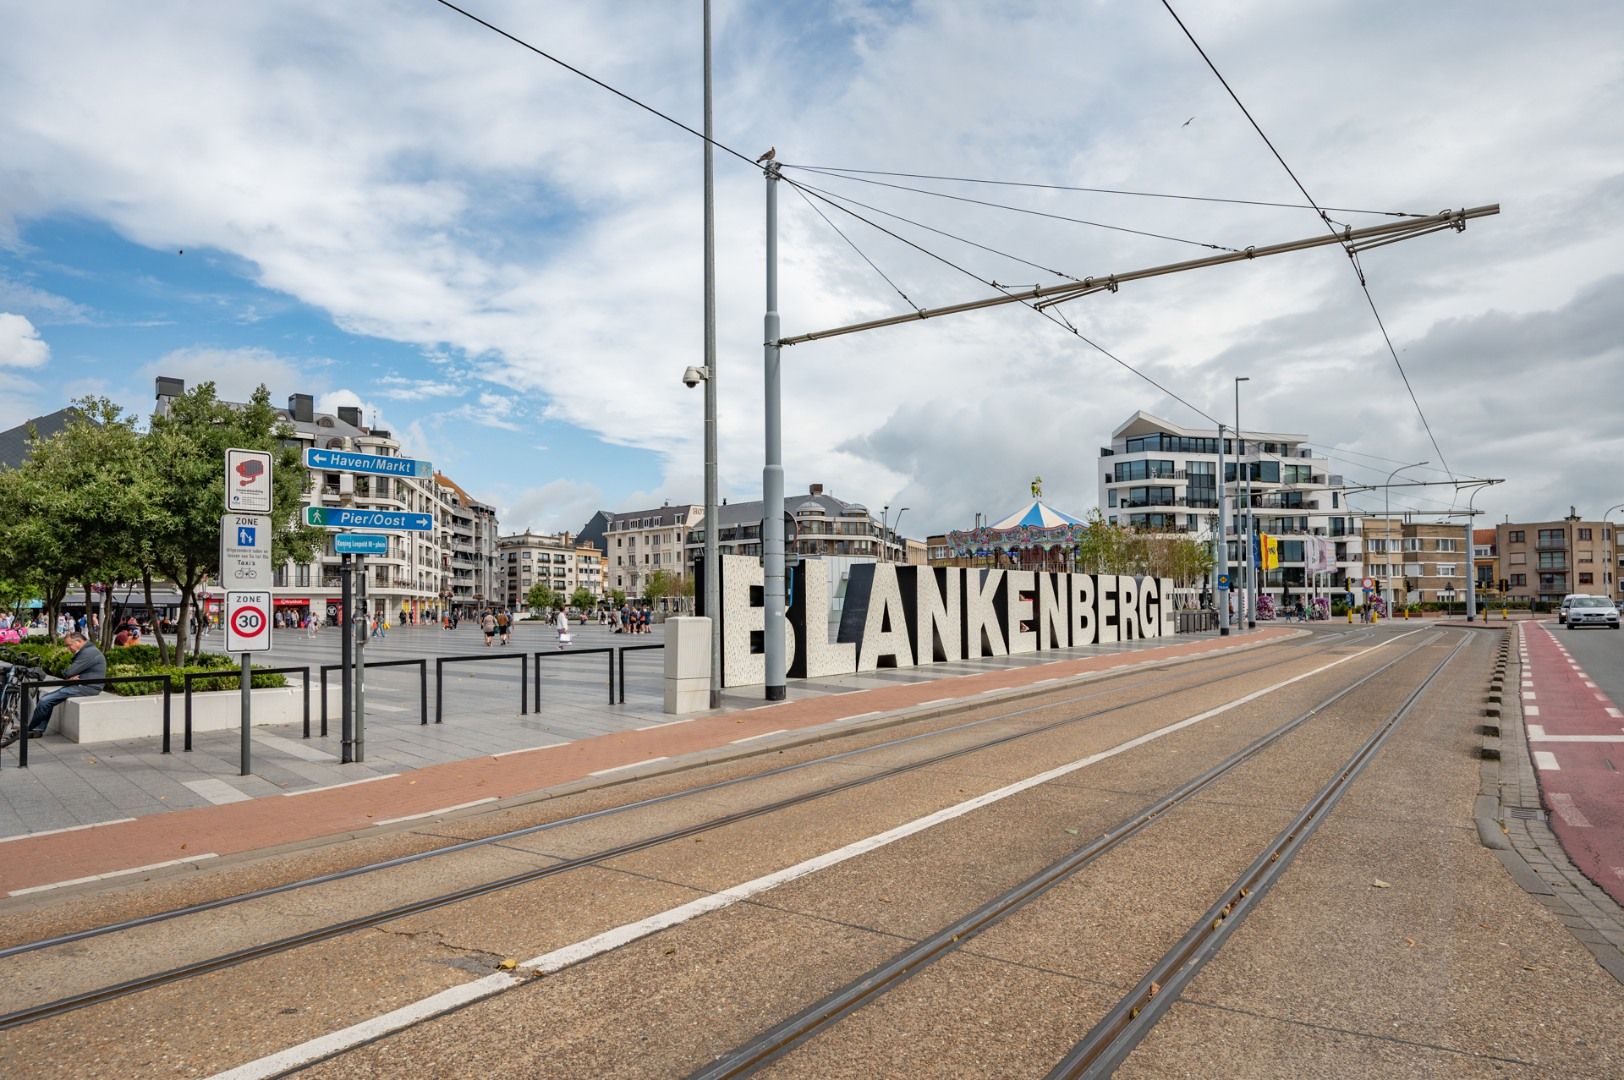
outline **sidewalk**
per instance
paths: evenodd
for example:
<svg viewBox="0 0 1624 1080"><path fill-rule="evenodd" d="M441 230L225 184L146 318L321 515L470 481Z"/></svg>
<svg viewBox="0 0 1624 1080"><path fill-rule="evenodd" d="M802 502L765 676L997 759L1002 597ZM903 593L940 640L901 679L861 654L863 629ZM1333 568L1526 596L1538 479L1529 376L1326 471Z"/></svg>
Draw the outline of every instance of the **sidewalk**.
<svg viewBox="0 0 1624 1080"><path fill-rule="evenodd" d="M628 663L627 705L607 705L602 655L581 658L597 663L544 674L543 711L521 718L506 693L495 710L451 706L481 688L514 692L510 682L492 670L458 672L458 699L448 690L446 723L418 726L416 675L401 675L391 688L379 673L368 673L368 708L393 708L368 721L366 763L337 764L337 719L327 739L299 739L299 727L254 729L254 776L238 776L236 731L199 736L193 754L160 755L156 740L83 748L53 737L31 745L29 770L17 770L11 757L1 772L0 895L17 895L320 840L432 817L572 783L657 770L671 759L829 724L960 702L982 695L1187 656L1243 649L1296 637L1301 631L1284 624L1234 636L1183 635L1171 642L1143 642L791 682L787 702L764 705L758 688L724 695L723 709L674 720L659 711L659 652L646 653L639 672Z"/></svg>

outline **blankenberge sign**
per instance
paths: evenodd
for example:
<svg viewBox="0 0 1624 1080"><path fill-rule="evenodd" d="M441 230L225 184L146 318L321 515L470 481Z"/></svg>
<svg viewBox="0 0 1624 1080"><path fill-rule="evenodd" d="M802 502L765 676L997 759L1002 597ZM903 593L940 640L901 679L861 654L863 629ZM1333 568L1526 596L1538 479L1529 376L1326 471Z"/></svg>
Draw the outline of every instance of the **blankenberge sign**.
<svg viewBox="0 0 1624 1080"><path fill-rule="evenodd" d="M827 564L813 558L800 565L788 584L786 647L789 677L806 678L1171 636L1175 633L1172 581L1165 578L857 563L850 573L836 642L828 641L829 584ZM758 559L723 555L721 580L723 683L727 688L764 683L762 567Z"/></svg>

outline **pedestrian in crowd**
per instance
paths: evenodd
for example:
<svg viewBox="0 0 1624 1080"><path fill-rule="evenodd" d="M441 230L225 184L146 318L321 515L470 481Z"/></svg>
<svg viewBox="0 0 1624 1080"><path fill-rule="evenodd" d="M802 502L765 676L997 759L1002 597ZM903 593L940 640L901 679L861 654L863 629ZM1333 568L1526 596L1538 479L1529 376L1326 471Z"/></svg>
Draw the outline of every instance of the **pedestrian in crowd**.
<svg viewBox="0 0 1624 1080"><path fill-rule="evenodd" d="M502 609L497 616L497 623L500 633L501 644L506 645L511 642L512 617L508 610Z"/></svg>
<svg viewBox="0 0 1624 1080"><path fill-rule="evenodd" d="M567 611L561 608L558 613L555 625L558 633L558 648L562 650L571 643L570 624Z"/></svg>
<svg viewBox="0 0 1624 1080"><path fill-rule="evenodd" d="M488 649L494 642L497 629L497 620L495 614L486 609L480 620L480 624L485 636L485 642Z"/></svg>
<svg viewBox="0 0 1624 1080"><path fill-rule="evenodd" d="M56 705L69 698L95 696L102 692L102 686L96 681L106 677L106 660L104 654L94 645L90 643L84 633L74 630L64 636L64 644L74 656L64 674L64 680L71 682L84 682L78 686L63 686L41 697L31 716L28 729L30 739L44 735ZM15 741L21 731L15 727L0 742L1 748Z"/></svg>
<svg viewBox="0 0 1624 1080"><path fill-rule="evenodd" d="M114 636L113 644L116 648L138 643L139 639L139 628L133 628L129 625L123 625Z"/></svg>

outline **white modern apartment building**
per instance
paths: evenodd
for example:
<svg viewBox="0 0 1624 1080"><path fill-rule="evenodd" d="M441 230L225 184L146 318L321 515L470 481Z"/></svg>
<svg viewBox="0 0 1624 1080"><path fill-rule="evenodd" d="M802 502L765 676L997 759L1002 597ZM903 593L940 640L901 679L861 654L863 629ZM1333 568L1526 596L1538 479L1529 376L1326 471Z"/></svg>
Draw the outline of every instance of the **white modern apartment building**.
<svg viewBox="0 0 1624 1080"><path fill-rule="evenodd" d="M603 554L595 546L581 544L572 533L544 534L527 531L502 537L498 541L499 581L498 595L508 608L522 609L533 586L544 584L568 600L578 588L584 588L597 600L606 596Z"/></svg>
<svg viewBox="0 0 1624 1080"><path fill-rule="evenodd" d="M1341 493L1343 478L1330 473L1328 459L1314 456L1306 435L1244 430L1244 453L1237 464L1239 444L1228 427L1223 443L1225 497L1229 500L1227 545L1229 562L1237 563L1241 552L1236 530L1245 479L1250 475L1252 508L1256 531L1280 538L1280 568L1264 573L1262 590L1279 598L1288 592L1300 596L1311 584L1305 571L1304 540L1309 536L1329 538L1335 549L1334 581L1363 577L1363 554L1357 514L1347 507ZM1111 444L1099 452L1100 510L1109 523L1161 533L1183 533L1210 540L1217 538L1219 434L1214 429L1186 428L1138 410L1112 433Z"/></svg>
<svg viewBox="0 0 1624 1080"><path fill-rule="evenodd" d="M423 620L460 608L465 614L486 604L496 594L496 510L472 498L448 477L385 477L311 469L303 501L308 505L401 511L432 515L435 527L423 532L388 532L388 554L359 557L366 573L369 611L394 619ZM333 414L315 412L311 395L293 394L281 414L293 429L292 440L300 451L311 447L399 457L402 447L389 430L364 427L360 408L340 406ZM342 607L341 562L329 536L325 549L310 563L286 562L273 570L273 603L279 614L337 622ZM165 412L169 401L186 391L183 379L157 377L155 412ZM220 587L207 586L202 598L206 607L217 609L224 598Z"/></svg>

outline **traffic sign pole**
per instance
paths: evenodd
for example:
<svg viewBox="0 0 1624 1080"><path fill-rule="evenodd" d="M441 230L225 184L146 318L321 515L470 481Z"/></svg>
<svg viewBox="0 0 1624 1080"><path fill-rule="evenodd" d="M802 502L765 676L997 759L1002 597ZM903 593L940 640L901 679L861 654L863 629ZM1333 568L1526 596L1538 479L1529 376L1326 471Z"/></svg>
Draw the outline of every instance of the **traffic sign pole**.
<svg viewBox="0 0 1624 1080"><path fill-rule="evenodd" d="M342 609L340 614L341 654L341 763L350 763L353 759L353 723L354 719L352 689L353 657L353 556L344 553L341 557L341 597Z"/></svg>
<svg viewBox="0 0 1624 1080"><path fill-rule="evenodd" d="M245 652L241 654L241 670L240 683L241 705L240 768L240 775L250 775L251 767L251 664L250 655Z"/></svg>

